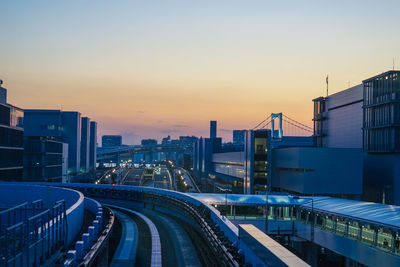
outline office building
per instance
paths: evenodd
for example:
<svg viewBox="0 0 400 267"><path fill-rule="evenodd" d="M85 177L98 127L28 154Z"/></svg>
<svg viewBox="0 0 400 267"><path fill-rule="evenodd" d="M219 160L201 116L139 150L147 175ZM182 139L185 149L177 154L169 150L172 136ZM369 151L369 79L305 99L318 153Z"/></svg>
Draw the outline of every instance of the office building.
<svg viewBox="0 0 400 267"><path fill-rule="evenodd" d="M61 182L63 182L63 174L65 177L65 166L63 170L64 145L61 141L52 140L47 137L26 137L24 139L24 180L29 181Z"/></svg>
<svg viewBox="0 0 400 267"><path fill-rule="evenodd" d="M97 122L93 121L91 121L90 124L90 135L89 154L89 169L92 170L96 170L96 164L97 156L96 158L97 150Z"/></svg>
<svg viewBox="0 0 400 267"><path fill-rule="evenodd" d="M363 150L363 153L349 151L338 158L347 158L348 154L354 156L348 159L348 163L341 166L342 174L352 173L355 167L361 169L362 181L362 200L399 205L400 201L400 152L400 142L398 137L400 133L400 106L399 102L400 96L400 83L399 79L400 71L389 71L364 80L361 85L356 86L326 97L321 97L314 99L314 133L316 146L327 148L342 148ZM359 170L356 175L348 179L348 187L343 187L343 191L353 188L358 191L359 185ZM335 176L327 180L335 179L339 182L344 176ZM329 177L335 171L331 170L325 178ZM360 165L360 157L363 161ZM353 158L357 158L355 163Z"/></svg>
<svg viewBox="0 0 400 267"><path fill-rule="evenodd" d="M0 84L0 180L11 180L13 181L22 180L23 176L23 130L22 125L23 121L24 111L7 103L7 92L5 88L1 87L2 81Z"/></svg>
<svg viewBox="0 0 400 267"><path fill-rule="evenodd" d="M217 136L217 121L210 121L210 138L216 138Z"/></svg>
<svg viewBox="0 0 400 267"><path fill-rule="evenodd" d="M245 136L246 130L233 130L233 145L236 146L243 146L245 142Z"/></svg>
<svg viewBox="0 0 400 267"><path fill-rule="evenodd" d="M63 142L68 143L68 151L69 149L68 158L68 165L69 173L74 174L79 174L80 168L80 143L81 137L80 139L81 129L80 130L81 122L81 115L79 112L69 111L62 111L63 131Z"/></svg>
<svg viewBox="0 0 400 267"><path fill-rule="evenodd" d="M82 117L81 120L81 133L80 154L80 172L85 173L89 171L90 147L90 119L87 117Z"/></svg>
<svg viewBox="0 0 400 267"><path fill-rule="evenodd" d="M363 198L364 200L390 204L400 205L400 119L400 71L389 71L370 78L363 81L364 90L363 115L363 148L365 152L364 165L364 191Z"/></svg>
<svg viewBox="0 0 400 267"><path fill-rule="evenodd" d="M47 138L51 140L57 141L68 144L68 172L69 176L78 174L80 170L80 138L81 132L80 128L81 124L81 116L79 112L68 112L57 110L38 110L32 109L30 110L26 110L25 114L26 114L24 122L24 136L32 138L37 137Z"/></svg>
<svg viewBox="0 0 400 267"><path fill-rule="evenodd" d="M122 146L122 136L120 135L103 135L102 138L102 147L104 148L113 147L117 147Z"/></svg>

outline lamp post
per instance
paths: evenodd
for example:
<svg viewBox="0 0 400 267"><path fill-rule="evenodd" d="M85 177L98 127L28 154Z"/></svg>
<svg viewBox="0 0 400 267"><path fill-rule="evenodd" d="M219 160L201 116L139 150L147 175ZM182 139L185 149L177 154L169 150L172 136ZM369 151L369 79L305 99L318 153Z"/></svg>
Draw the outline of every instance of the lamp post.
<svg viewBox="0 0 400 267"><path fill-rule="evenodd" d="M307 202L300 204L302 205L306 204L310 202L311 202L311 213L312 217L311 228L311 232L310 236L311 242L314 242L315 219L314 212L314 199L312 198L298 196L294 196L293 199L306 199L309 201L305 201Z"/></svg>
<svg viewBox="0 0 400 267"><path fill-rule="evenodd" d="M228 191L232 192L231 191L231 190L227 188L226 189L220 188L220 190L222 190L225 194L225 212L224 210L225 214L225 218L226 217L228 213L228 209L227 196Z"/></svg>
<svg viewBox="0 0 400 267"><path fill-rule="evenodd" d="M268 208L269 204L268 206L269 202L268 195L268 186L266 186L266 220L265 229L265 233L268 234L268 224L269 206Z"/></svg>

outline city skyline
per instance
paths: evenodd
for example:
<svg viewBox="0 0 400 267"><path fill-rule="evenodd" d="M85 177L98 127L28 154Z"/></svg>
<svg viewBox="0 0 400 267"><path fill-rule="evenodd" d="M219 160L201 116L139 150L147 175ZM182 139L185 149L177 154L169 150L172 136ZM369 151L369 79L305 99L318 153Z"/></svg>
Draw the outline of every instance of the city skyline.
<svg viewBox="0 0 400 267"><path fill-rule="evenodd" d="M392 69L393 61L400 66L400 37L394 34L400 25L395 13L400 4L390 0L378 5L376 1L338 1L334 3L316 1L307 5L299 1L276 3L268 1L203 1L199 3L188 3L183 1L121 2L111 4L101 1L90 3L41 1L41 6L31 2L3 1L0 5L2 12L0 33L3 40L0 44L0 75L8 92L10 102L24 109L36 108L49 109L76 110L99 122L98 136L109 134L122 134L126 143L138 144L143 138L160 138L170 135L174 138L183 135L208 136L208 124L210 120L218 120L218 135L230 142L233 129L249 129L273 112L281 112L311 126L312 112L311 99L326 94L325 76L329 74L329 92L334 93L360 83L366 77Z"/></svg>

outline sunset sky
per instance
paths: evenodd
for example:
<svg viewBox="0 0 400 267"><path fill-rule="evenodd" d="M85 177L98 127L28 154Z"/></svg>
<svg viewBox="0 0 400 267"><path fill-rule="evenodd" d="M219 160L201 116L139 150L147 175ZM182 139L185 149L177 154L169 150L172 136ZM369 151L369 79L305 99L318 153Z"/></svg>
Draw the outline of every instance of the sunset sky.
<svg viewBox="0 0 400 267"><path fill-rule="evenodd" d="M326 93L325 76L329 74L331 94L360 83L364 79L391 69L394 57L396 66L400 70L400 1L279 1L225 0L180 1L158 0L126 1L30 1L0 0L0 77L8 91L8 102L22 108L77 110L99 123L98 134L122 134L126 144L139 143L142 138L161 138L170 135L174 138L180 135L209 136L208 120L217 120L219 133L227 142L232 139L231 129L249 129L273 112L279 112L311 126L312 110L312 99Z"/></svg>

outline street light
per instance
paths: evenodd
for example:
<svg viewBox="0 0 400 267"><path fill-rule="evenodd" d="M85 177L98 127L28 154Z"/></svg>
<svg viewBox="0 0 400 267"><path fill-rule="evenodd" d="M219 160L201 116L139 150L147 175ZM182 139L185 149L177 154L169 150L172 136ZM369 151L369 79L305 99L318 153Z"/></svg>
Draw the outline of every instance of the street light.
<svg viewBox="0 0 400 267"><path fill-rule="evenodd" d="M308 203L311 202L312 205L311 210L312 219L311 228L311 242L314 242L314 231L315 225L314 208L314 200L313 198L297 196L294 196L293 199L308 199L309 201L305 201L307 202L300 204L303 205Z"/></svg>
<svg viewBox="0 0 400 267"><path fill-rule="evenodd" d="M269 202L268 195L268 187L266 184L266 220L265 229L265 233L268 234L268 212L269 214L268 206Z"/></svg>
<svg viewBox="0 0 400 267"><path fill-rule="evenodd" d="M220 190L222 190L225 194L225 215L224 213L225 217L226 217L228 213L228 209L227 198L227 192L230 191L231 193L231 190L227 188L226 189L220 188Z"/></svg>

